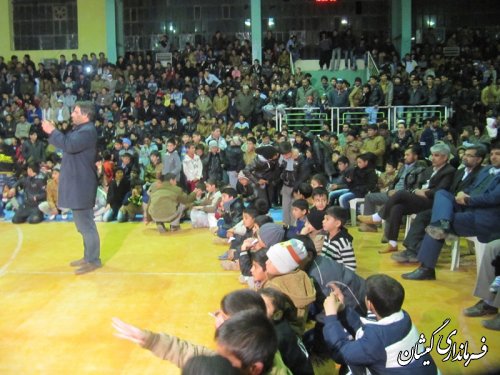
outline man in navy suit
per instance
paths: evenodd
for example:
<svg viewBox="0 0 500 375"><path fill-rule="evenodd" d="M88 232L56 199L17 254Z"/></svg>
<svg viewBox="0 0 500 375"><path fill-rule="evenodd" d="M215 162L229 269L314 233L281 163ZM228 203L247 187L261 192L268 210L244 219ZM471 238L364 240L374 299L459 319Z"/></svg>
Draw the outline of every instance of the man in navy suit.
<svg viewBox="0 0 500 375"><path fill-rule="evenodd" d="M498 226L500 218L500 141L496 141L492 146L490 158L491 166L483 169L477 176L473 184L467 189L457 193L455 197L447 191L441 190L436 193L432 210L431 224L425 229L427 233L422 242L419 252L418 259L421 263L420 267L414 271L402 275L403 278L411 280L435 280L435 267L445 238L451 235L455 235L467 237L476 236L480 242L486 243L500 238L500 230Z"/></svg>
<svg viewBox="0 0 500 375"><path fill-rule="evenodd" d="M52 122L45 120L42 123L43 130L49 135L49 143L63 151L58 196L58 207L68 208L73 210L73 218L78 231L82 235L84 244L84 258L69 263L73 267L78 267L74 273L79 275L94 271L102 266L100 258L100 238L94 221L93 210L95 202L98 182L95 162L96 160L97 132L93 122L95 115L95 105L90 101L77 102L71 115L73 130L65 134L58 130Z"/></svg>

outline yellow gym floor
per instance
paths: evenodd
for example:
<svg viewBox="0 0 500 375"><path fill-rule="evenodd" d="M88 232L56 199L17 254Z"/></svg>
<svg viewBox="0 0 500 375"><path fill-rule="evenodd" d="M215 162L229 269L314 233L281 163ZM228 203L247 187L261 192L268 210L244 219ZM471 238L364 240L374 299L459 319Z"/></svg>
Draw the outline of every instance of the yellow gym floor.
<svg viewBox="0 0 500 375"><path fill-rule="evenodd" d="M104 267L90 274L75 276L69 262L82 257L81 239L72 222L49 222L36 225L16 225L0 221L0 374L179 374L179 369L132 343L113 337L111 318L116 317L143 328L170 333L213 348L214 321L207 313L218 309L221 297L228 292L241 287L236 272L222 271L217 258L226 248L212 243L213 236L205 229L192 229L184 223L181 231L159 235L154 226L145 227L143 223L98 223ZM401 279L401 273L413 270L415 266L400 266L390 260L390 255L378 255L380 233L359 233L356 228L349 229L353 235L359 273L363 276L383 272L400 279L406 290L405 309L409 312L418 328L427 337L449 317L452 321L442 332L446 338L453 329L459 330L452 338L457 346L467 340L469 353L481 353L481 337L485 335L489 353L465 367L463 361L446 361L433 350L432 354L443 374L480 373L500 366L500 333L484 329L480 324L481 318L464 318L460 311L478 301L472 295L476 271L474 255L462 256L460 270L449 272L450 258L449 251L443 251L437 271L437 281L406 281ZM335 365L325 365L318 371L322 374L336 374Z"/></svg>

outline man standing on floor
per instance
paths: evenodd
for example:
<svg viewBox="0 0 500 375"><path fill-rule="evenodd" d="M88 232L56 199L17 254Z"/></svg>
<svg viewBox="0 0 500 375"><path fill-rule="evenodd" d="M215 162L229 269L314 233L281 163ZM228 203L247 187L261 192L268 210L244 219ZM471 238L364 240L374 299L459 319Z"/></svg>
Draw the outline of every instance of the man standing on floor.
<svg viewBox="0 0 500 375"><path fill-rule="evenodd" d="M71 115L73 130L65 134L56 129L53 123L46 120L42 122L43 129L49 136L48 140L53 145L63 151L58 192L58 207L72 209L74 221L78 231L82 235L84 243L84 258L69 263L73 267L80 267L75 270L75 274L79 275L94 271L102 266L100 258L100 240L94 220L93 212L98 182L95 162L97 153L96 147L97 141L97 133L93 121L95 114L95 106L91 101L77 102Z"/></svg>

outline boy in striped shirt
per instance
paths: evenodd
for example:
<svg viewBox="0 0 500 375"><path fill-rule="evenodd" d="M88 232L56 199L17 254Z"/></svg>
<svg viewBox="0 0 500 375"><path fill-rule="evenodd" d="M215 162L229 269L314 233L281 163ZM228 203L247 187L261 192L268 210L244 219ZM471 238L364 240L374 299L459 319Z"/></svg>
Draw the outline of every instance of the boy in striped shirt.
<svg viewBox="0 0 500 375"><path fill-rule="evenodd" d="M344 226L345 220L345 213L343 209L337 206L327 208L322 224L323 224L323 230L327 232L324 239L321 255L329 257L338 262L344 265L351 270L356 271L356 261L352 244L353 238Z"/></svg>

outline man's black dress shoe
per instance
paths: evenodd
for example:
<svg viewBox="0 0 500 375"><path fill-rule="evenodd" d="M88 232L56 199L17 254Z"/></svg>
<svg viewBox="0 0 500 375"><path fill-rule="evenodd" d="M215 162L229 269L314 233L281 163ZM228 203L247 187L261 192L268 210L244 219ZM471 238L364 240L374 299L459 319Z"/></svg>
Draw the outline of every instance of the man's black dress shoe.
<svg viewBox="0 0 500 375"><path fill-rule="evenodd" d="M419 267L419 268L409 273L406 273L402 275L403 280L404 279L411 280L434 280L436 279L435 275L435 271L433 268Z"/></svg>
<svg viewBox="0 0 500 375"><path fill-rule="evenodd" d="M495 307L488 304L485 301L481 300L472 306L463 310L463 314L468 317L478 317L490 315L494 315L498 313L498 308Z"/></svg>

